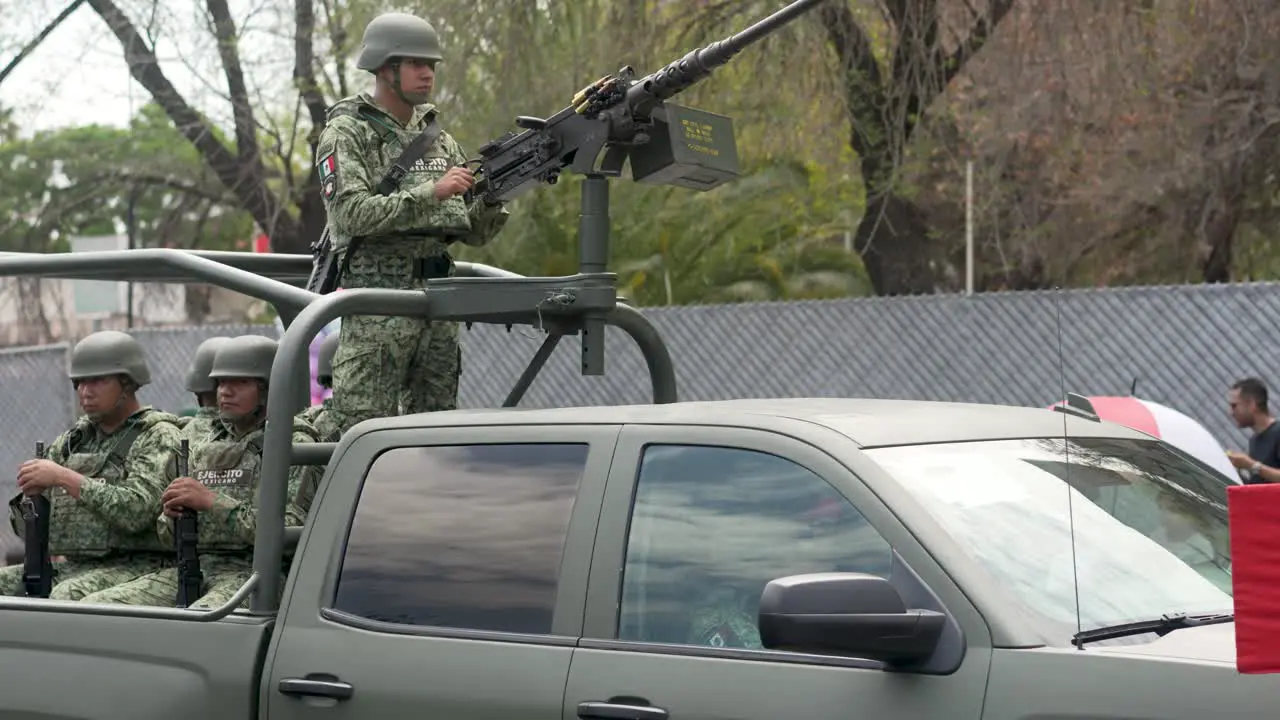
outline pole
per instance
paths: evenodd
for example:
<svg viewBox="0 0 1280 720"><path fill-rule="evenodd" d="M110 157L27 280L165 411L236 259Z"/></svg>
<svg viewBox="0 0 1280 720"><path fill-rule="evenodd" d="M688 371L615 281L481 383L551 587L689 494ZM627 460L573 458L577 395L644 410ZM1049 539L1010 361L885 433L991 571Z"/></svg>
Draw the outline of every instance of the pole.
<svg viewBox="0 0 1280 720"><path fill-rule="evenodd" d="M973 216L973 163L970 159L966 164L965 216L966 258L966 294L971 296L974 292L974 239Z"/></svg>
<svg viewBox="0 0 1280 720"><path fill-rule="evenodd" d="M136 186L130 186L126 215L127 247L130 251L136 248L136 216L135 212L138 190ZM127 299L126 318L127 328L131 330L134 326L134 284L131 279L127 284Z"/></svg>

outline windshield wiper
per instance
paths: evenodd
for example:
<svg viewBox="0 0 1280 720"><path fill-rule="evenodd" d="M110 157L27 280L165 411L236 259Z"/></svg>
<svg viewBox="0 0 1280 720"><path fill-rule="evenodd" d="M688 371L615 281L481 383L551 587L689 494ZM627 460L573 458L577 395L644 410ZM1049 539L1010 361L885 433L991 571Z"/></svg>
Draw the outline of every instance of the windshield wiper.
<svg viewBox="0 0 1280 720"><path fill-rule="evenodd" d="M1174 630L1191 627L1220 624L1234 621L1234 613L1212 613L1196 614L1175 613L1164 615L1160 618L1103 627L1080 632L1073 636L1072 641L1078 649L1086 643L1152 633L1163 636Z"/></svg>

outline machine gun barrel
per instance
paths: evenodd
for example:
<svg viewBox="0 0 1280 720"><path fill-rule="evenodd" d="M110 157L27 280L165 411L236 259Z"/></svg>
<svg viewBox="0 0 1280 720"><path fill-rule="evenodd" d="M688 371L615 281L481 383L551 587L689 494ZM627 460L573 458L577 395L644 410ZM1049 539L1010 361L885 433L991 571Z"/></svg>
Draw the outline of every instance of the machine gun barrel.
<svg viewBox="0 0 1280 720"><path fill-rule="evenodd" d="M825 0L797 0L730 37L690 52L682 58L643 78L630 87L627 92L627 102L634 110L642 110L652 103L668 99L692 86L709 75L715 69L725 64L745 48L779 29Z"/></svg>

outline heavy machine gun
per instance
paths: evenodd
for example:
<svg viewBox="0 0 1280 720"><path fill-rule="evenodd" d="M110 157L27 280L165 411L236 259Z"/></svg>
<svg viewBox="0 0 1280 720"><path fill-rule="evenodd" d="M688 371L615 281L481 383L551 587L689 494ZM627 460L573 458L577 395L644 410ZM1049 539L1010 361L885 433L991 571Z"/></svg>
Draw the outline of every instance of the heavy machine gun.
<svg viewBox="0 0 1280 720"><path fill-rule="evenodd" d="M629 159L633 180L644 183L674 185L706 192L738 175L738 159L731 118L665 102L703 79L747 47L817 6L822 0L798 0L728 38L693 51L638 81L630 65L579 90L568 107L545 119L521 115L515 122L524 132L507 134L480 147L473 196L492 203L509 201L542 183L555 184L564 171L586 175L589 181L583 192L583 217L607 216L607 191L590 180L621 176L623 164ZM606 244L585 236L580 239L584 246ZM583 223L584 234L601 226ZM604 159L595 165L603 149Z"/></svg>

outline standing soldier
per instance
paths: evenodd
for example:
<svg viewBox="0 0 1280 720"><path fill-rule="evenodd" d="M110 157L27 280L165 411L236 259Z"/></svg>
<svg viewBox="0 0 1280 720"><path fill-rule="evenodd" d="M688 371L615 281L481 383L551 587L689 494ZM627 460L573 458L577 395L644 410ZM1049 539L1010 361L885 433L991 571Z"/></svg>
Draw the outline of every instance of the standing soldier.
<svg viewBox="0 0 1280 720"><path fill-rule="evenodd" d="M185 388L194 394L198 408L193 416L180 421L184 438L193 441L210 431L218 416L215 381L209 377L215 353L229 338L220 336L207 339L198 346L185 379Z"/></svg>
<svg viewBox="0 0 1280 720"><path fill-rule="evenodd" d="M72 350L69 375L84 414L69 431L54 439L45 459L28 460L18 470L19 495L10 502L13 527L20 537L24 532L21 504L22 496L44 493L50 498L49 555L65 558L54 563L53 599L74 600L174 564L172 548L155 535L154 519L161 506L161 493L175 476L180 433L176 416L140 405L135 393L152 379L142 348L133 337L118 331L101 331L83 338ZM6 595L22 595L22 565L0 568L0 592Z"/></svg>
<svg viewBox="0 0 1280 720"><path fill-rule="evenodd" d="M278 345L276 341L261 335L244 335L232 339L218 347L210 374L217 384L219 419L208 434L190 443L189 476L175 479L162 493L163 513L150 517L152 532L173 553L172 522L185 508L199 512L197 545L200 567L205 579L200 598L189 606L195 608L216 608L227 602L252 574L252 558L257 526L257 497L271 371ZM176 567L168 567L84 598L85 602L172 606L177 598L179 577ZM316 483L308 477L321 471L316 466L293 466L288 483L287 497L295 497L301 482ZM315 430L299 418L294 419L293 443L315 442ZM287 510L286 525L301 526L306 516L291 505Z"/></svg>
<svg viewBox="0 0 1280 720"><path fill-rule="evenodd" d="M343 99L331 107L316 152L333 251L340 266L339 281L343 288L421 289L429 279L451 276L455 268L447 248L456 240L475 247L487 244L506 223L509 212L502 206L465 198L474 181L459 143L439 126L439 109L426 102L434 86L436 64L443 58L438 35L427 21L408 14L390 13L375 17L366 28L357 66L375 75L375 90ZM461 359L457 323L402 317L351 316L341 322L341 342L333 363L334 417L342 433L364 419L397 415L403 393L406 413L455 409ZM428 140L422 152L401 157L418 135Z"/></svg>

